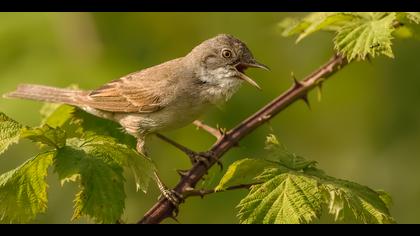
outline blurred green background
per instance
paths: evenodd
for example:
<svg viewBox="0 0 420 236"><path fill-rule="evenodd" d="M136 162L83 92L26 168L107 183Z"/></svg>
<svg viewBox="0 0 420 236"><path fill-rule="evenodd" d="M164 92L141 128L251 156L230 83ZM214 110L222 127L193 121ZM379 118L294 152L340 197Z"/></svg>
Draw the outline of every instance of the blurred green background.
<svg viewBox="0 0 420 236"><path fill-rule="evenodd" d="M229 33L246 42L256 58L272 68L271 72L250 69L247 73L261 85L264 91L258 91L249 86L244 86L223 108L210 111L202 118L207 124L230 128L292 85L289 73L293 71L297 78L302 78L328 60L333 53L332 33L317 33L296 45L293 38L282 38L276 26L286 16L299 16L303 13L50 13L0 13L0 95L12 90L20 83L36 83L63 87L76 82L81 88L90 89L129 73L184 55L200 42L221 33ZM391 212L399 223L420 223L420 61L420 43L414 39L395 40L393 46L396 59L380 57L370 62L356 62L345 68L324 84L322 100L318 102L315 91L310 94L312 110L308 109L303 102L296 103L242 141L240 147L232 150L222 159L225 167L238 158L262 155L265 136L273 131L290 150L318 162L320 167L333 176L348 179L390 193L394 201ZM191 197L180 209L179 221L183 223L237 223L235 206L247 192L243 190L214 194L203 199ZM68 184L61 187L53 171L49 176L49 207L47 212L36 218L35 223L71 223L73 199L77 189L77 184ZM157 139L151 139L150 155L157 165L166 184L172 187L179 180L175 170L189 168L189 160L179 151ZM126 189L127 193L126 208L123 219L128 222L136 222L156 200L158 193L156 186L151 186L149 195L135 191L134 182L128 178ZM27 125L37 125L40 120L39 110L43 104L31 101L0 99L0 111ZM213 137L190 126L165 134L199 152L207 149L214 141ZM35 154L37 149L34 144L24 141L11 147L0 159L0 174L16 167ZM210 172L207 185L216 183L210 176L219 176L223 173L216 168ZM75 222L79 223L92 222L85 218ZM175 222L169 219L165 223Z"/></svg>

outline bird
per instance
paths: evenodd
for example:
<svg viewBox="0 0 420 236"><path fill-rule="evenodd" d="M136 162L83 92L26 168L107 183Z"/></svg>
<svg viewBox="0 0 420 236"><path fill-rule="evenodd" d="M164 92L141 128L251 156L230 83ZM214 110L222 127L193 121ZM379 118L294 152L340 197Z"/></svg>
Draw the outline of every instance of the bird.
<svg viewBox="0 0 420 236"><path fill-rule="evenodd" d="M220 34L204 41L195 47L186 55L127 75L107 83L93 90L85 90L70 88L62 88L33 84L20 84L15 91L5 94L4 97L34 100L52 103L65 104L77 107L95 116L120 123L123 130L137 139L136 149L141 154L147 157L146 142L149 136L158 132L180 128L191 123L213 106L219 106L228 101L239 88L244 81L260 90L259 85L244 73L247 68L260 68L270 70L267 66L257 61L245 43L229 34ZM162 194L176 207L181 201L182 196L172 190L168 190L155 172L155 179ZM207 157L198 156L191 157L193 162L199 161L203 162Z"/></svg>
<svg viewBox="0 0 420 236"><path fill-rule="evenodd" d="M97 117L114 121L120 124L125 131L137 139L137 149L141 154L146 155L145 144L148 137L152 134L162 131L180 128L189 124L195 120L212 106L218 106L228 101L244 81L259 89L259 85L243 72L248 68L252 67L270 70L267 66L257 61L245 43L229 34L220 34L204 41L190 51L186 56L177 58L127 75L107 83L94 90L86 90L62 88L33 84L20 84L15 91L5 94L5 98L17 98L35 100L52 103L68 104L79 108Z"/></svg>

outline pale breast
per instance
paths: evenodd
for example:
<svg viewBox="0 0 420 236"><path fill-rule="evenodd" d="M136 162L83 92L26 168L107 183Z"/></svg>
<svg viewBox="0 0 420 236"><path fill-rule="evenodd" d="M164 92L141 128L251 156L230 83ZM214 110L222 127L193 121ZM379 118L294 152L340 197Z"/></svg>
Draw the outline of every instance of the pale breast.
<svg viewBox="0 0 420 236"><path fill-rule="evenodd" d="M132 113L128 114L121 113L114 115L115 120L119 122L126 130L129 133L133 135L153 133L165 130L169 130L183 127L191 123L207 110L211 105L211 103L203 102L198 99L187 96L178 98L176 102L170 104L161 110L156 112L145 114Z"/></svg>

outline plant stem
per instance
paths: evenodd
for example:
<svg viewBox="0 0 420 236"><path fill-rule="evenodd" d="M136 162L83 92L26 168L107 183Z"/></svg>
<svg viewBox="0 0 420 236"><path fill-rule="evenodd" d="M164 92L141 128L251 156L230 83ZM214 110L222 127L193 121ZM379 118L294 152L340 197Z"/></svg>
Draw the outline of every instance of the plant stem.
<svg viewBox="0 0 420 236"><path fill-rule="evenodd" d="M293 86L255 113L246 119L234 128L218 139L208 152L212 153L213 157L210 161L210 165L206 166L201 163L194 164L191 169L187 171L173 190L182 195L183 195L193 188L203 177L207 172L229 149L233 147L243 138L293 103L301 99L307 102L307 93L314 88L321 85L321 83L347 64L347 60L343 57L339 55L335 55L325 64L301 81L294 80ZM159 223L166 218L171 217L175 208L167 199L161 199L150 209L138 223L143 224L155 224Z"/></svg>

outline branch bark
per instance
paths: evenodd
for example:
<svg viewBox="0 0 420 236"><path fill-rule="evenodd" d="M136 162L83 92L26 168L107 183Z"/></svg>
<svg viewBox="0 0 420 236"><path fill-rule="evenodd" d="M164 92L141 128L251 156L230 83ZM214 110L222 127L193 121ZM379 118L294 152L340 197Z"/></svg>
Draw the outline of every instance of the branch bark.
<svg viewBox="0 0 420 236"><path fill-rule="evenodd" d="M243 138L249 134L254 130L272 118L280 112L296 101L301 99L307 102L307 93L314 88L321 85L323 81L328 78L347 64L347 60L343 57L339 55L335 55L325 64L306 77L304 80L298 81L294 78L294 83L292 87L279 96L255 113L246 119L234 128L229 131L219 139L215 143L207 153L215 157L210 159L210 165L206 166L201 163L194 164L191 169L186 172L173 190L182 195L186 194L190 190L194 187L207 172L229 149L233 147ZM138 223L143 224L155 224L159 223L166 218L171 217L175 208L167 199L161 199L150 209Z"/></svg>

